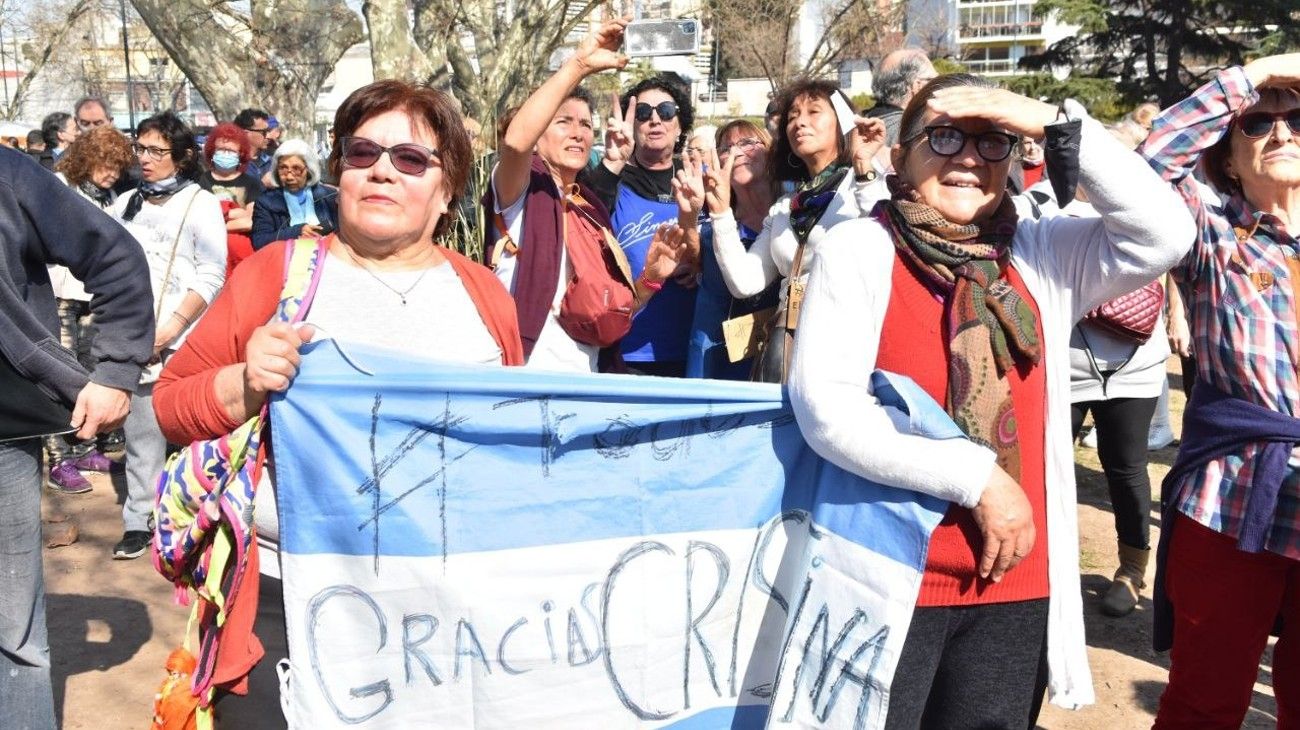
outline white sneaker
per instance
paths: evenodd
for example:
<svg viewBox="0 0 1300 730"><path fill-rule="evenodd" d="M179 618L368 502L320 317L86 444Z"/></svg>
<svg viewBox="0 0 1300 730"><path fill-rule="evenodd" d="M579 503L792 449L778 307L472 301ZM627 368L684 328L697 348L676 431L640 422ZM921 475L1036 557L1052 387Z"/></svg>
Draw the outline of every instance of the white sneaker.
<svg viewBox="0 0 1300 730"><path fill-rule="evenodd" d="M1153 424L1149 432L1147 445L1149 451L1152 451L1164 448L1173 443L1175 436L1170 426L1167 424Z"/></svg>
<svg viewBox="0 0 1300 730"><path fill-rule="evenodd" d="M1088 448L1097 449L1097 436L1095 426L1087 431L1080 440L1080 445Z"/></svg>

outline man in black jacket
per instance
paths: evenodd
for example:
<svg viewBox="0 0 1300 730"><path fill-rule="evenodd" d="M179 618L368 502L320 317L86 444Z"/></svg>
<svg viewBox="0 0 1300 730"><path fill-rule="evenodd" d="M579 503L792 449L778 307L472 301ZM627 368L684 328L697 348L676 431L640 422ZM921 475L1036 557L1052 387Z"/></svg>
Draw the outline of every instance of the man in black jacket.
<svg viewBox="0 0 1300 730"><path fill-rule="evenodd" d="M124 419L141 370L151 356L155 332L148 264L138 244L120 225L21 152L0 147L0 364L11 383L32 383L49 399L48 410L71 409L70 427L83 439L119 426ZM11 393L0 396L0 424L9 440L0 441L0 717L2 726L47 730L55 727L45 613L41 550L41 434L41 417L49 414L14 409ZM67 266L92 295L91 308L99 328L92 354L96 364L89 373L59 344L56 302L46 270L47 263Z"/></svg>

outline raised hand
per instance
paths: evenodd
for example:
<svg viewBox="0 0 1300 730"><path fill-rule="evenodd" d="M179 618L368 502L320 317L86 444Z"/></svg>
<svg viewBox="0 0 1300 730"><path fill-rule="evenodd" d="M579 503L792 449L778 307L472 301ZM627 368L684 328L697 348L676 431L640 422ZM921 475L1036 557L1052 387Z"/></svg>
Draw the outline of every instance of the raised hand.
<svg viewBox="0 0 1300 730"><path fill-rule="evenodd" d="M855 126L850 138L850 148L854 169L857 174L865 174L872 169L872 161L886 142L887 136L886 124L880 119L859 116L855 118Z"/></svg>
<svg viewBox="0 0 1300 730"><path fill-rule="evenodd" d="M979 87L951 87L936 91L927 104L929 110L952 119L984 119L1005 130L1038 139L1044 136L1044 127L1053 122L1058 114L1058 107L1002 89L991 89Z"/></svg>
<svg viewBox="0 0 1300 730"><path fill-rule="evenodd" d="M705 204L705 185L703 163L699 152L689 152L683 161L682 169L678 170L671 183L675 200L678 206L679 222L689 227L695 224Z"/></svg>
<svg viewBox="0 0 1300 730"><path fill-rule="evenodd" d="M623 43L623 33L630 19L625 17L609 21L584 38L577 48L573 60L581 66L584 76L608 70L620 70L628 64L628 57L618 52Z"/></svg>
<svg viewBox="0 0 1300 730"><path fill-rule="evenodd" d="M710 159L709 170L705 173L704 180L706 203L711 213L721 213L730 209L731 201L731 178L736 157L739 152L734 152L728 155L725 162L720 162L716 149L710 151Z"/></svg>
<svg viewBox="0 0 1300 730"><path fill-rule="evenodd" d="M623 109L617 92L612 92L611 113L607 120L606 129L604 159L613 172L619 172L632 156L634 139L633 134L634 117L637 100L635 96L629 98L626 111Z"/></svg>
<svg viewBox="0 0 1300 730"><path fill-rule="evenodd" d="M650 283L659 283L674 275L683 261L687 253L687 239L686 230L679 226L665 223L657 228L648 249L641 277Z"/></svg>
<svg viewBox="0 0 1300 730"><path fill-rule="evenodd" d="M1287 54L1264 57L1246 64L1242 69L1255 87L1278 86L1300 86L1300 53Z"/></svg>

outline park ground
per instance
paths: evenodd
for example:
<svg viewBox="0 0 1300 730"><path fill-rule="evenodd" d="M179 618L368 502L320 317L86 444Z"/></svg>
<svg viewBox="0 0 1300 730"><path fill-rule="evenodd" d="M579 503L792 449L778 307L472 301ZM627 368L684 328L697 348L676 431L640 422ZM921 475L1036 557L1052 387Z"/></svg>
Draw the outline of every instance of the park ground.
<svg viewBox="0 0 1300 730"><path fill-rule="evenodd" d="M111 548L121 535L120 500L108 475L93 475L94 492L70 497L46 493L45 516L56 521L46 525L49 538L57 538L74 525L79 537L72 545L47 549L45 559L55 704L65 730L136 730L148 726L154 694L162 678L165 657L183 638L189 610L176 605L169 585L155 573L147 557L131 561L109 560ZM1095 451L1076 447L1084 602L1089 653L1098 702L1078 712L1047 705L1038 724L1048 730L1080 730L1098 728L1149 728L1167 678L1168 658L1151 650L1151 607L1149 587L1138 610L1126 618L1112 619L1099 614L1100 600L1117 565L1114 531L1105 483ZM1271 658L1266 654L1244 728L1276 727L1276 708L1270 681ZM1152 453L1150 471L1154 491L1176 457L1176 445ZM1177 433L1184 401L1175 364L1171 372L1171 411ZM1158 539L1159 516L1155 513L1153 543Z"/></svg>

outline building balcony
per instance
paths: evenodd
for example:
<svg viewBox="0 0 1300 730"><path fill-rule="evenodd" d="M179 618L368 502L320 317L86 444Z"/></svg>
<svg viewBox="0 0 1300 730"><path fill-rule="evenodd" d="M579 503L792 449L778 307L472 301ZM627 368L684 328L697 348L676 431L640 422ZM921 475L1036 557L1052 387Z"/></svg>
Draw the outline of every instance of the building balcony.
<svg viewBox="0 0 1300 730"><path fill-rule="evenodd" d="M1032 21L1024 23L979 24L963 24L958 27L958 42L972 42L1010 40L1019 40L1023 41L1044 39L1042 21Z"/></svg>
<svg viewBox="0 0 1300 730"><path fill-rule="evenodd" d="M969 73L986 76L1008 76L1023 73L1018 67L1018 59L999 59L997 60L964 60L960 61Z"/></svg>

